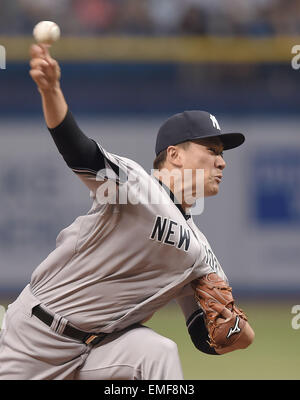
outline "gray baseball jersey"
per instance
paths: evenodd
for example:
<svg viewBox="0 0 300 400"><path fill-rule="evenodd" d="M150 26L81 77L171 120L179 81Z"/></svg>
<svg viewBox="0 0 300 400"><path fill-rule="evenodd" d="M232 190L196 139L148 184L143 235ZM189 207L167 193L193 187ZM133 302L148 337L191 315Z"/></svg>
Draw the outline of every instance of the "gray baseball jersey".
<svg viewBox="0 0 300 400"><path fill-rule="evenodd" d="M91 209L87 214L79 217L68 227L60 232L57 238L55 250L33 271L30 285L33 294L52 311L63 316L80 329L95 332L111 332L123 329L148 317L171 300L191 290L189 283L194 279L211 272L216 272L226 279L222 269L207 240L194 223L192 217L187 219L165 189L154 176L150 175L138 164L132 160L109 153L99 146L106 163L106 169L98 172L73 168L73 170L89 188L93 202ZM110 192L109 182L118 189ZM149 193L155 199L160 198L159 202L149 200ZM120 172L117 176L112 166L117 166Z"/></svg>

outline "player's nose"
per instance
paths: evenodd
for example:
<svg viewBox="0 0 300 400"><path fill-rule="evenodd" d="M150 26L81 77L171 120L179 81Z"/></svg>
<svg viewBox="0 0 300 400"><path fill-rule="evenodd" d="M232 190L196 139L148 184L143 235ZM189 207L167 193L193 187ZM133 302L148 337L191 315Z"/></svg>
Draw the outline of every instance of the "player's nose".
<svg viewBox="0 0 300 400"><path fill-rule="evenodd" d="M226 163L224 159L220 154L217 158L216 156L216 162L215 160L216 166L217 168L222 170L226 167Z"/></svg>

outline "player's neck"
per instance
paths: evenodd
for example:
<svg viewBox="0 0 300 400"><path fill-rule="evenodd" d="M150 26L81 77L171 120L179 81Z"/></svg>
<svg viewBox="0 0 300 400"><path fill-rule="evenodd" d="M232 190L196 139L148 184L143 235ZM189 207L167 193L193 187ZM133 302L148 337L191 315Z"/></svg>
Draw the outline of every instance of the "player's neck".
<svg viewBox="0 0 300 400"><path fill-rule="evenodd" d="M192 205L185 202L185 198L184 193L192 193L189 187L189 183L187 183L183 180L181 170L172 170L167 169L158 170L154 171L154 175L164 186L168 188L171 193L171 197L175 203L180 205L184 212L189 214L190 209Z"/></svg>

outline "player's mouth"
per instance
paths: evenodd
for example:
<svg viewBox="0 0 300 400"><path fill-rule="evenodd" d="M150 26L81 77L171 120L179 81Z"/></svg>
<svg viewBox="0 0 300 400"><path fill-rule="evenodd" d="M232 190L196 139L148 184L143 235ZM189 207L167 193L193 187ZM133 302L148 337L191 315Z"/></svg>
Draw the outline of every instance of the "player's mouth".
<svg viewBox="0 0 300 400"><path fill-rule="evenodd" d="M222 179L222 175L217 175L219 176L215 176L215 180L219 183L220 183Z"/></svg>

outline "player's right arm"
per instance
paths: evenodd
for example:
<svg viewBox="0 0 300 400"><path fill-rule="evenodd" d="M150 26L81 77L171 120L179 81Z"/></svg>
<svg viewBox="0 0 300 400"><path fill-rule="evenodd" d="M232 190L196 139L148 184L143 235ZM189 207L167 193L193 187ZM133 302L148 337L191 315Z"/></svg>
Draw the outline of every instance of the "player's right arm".
<svg viewBox="0 0 300 400"><path fill-rule="evenodd" d="M93 192L99 186L100 182L96 180L97 172L107 169L112 169L117 179L119 171L118 165L110 154L99 148L98 144L84 134L78 126L72 114L69 109L63 93L60 86L60 80L61 74L59 64L50 55L48 49L45 45L37 45L33 44L30 49L30 75L37 86L41 96L44 116L46 124L59 151L67 164L82 180Z"/></svg>
<svg viewBox="0 0 300 400"><path fill-rule="evenodd" d="M31 58L30 63L31 68L29 73L36 84L41 95L43 110L46 123L49 128L54 128L60 124L66 116L68 108L67 104L60 86L60 79L61 75L60 68L56 60L51 57L47 48L45 45L37 45L33 44L30 49L30 54Z"/></svg>

